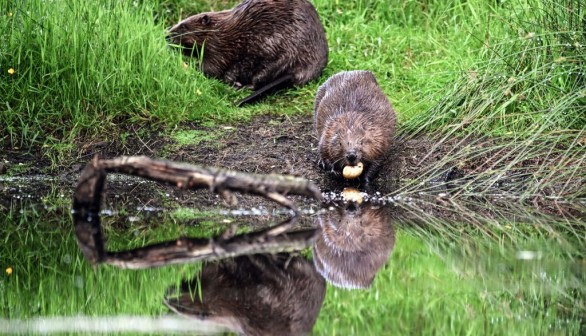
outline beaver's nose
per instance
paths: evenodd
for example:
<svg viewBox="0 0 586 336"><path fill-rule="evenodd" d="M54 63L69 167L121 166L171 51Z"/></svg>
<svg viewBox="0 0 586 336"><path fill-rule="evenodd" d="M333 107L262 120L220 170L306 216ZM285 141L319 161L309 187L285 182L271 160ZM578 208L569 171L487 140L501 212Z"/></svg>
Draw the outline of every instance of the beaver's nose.
<svg viewBox="0 0 586 336"><path fill-rule="evenodd" d="M179 23L172 27L167 31L166 38L168 41L172 40L181 35L185 30L185 26L183 23Z"/></svg>
<svg viewBox="0 0 586 336"><path fill-rule="evenodd" d="M359 209L358 208L356 204L357 203L351 202L350 201L346 207L346 211L350 212L354 212Z"/></svg>
<svg viewBox="0 0 586 336"><path fill-rule="evenodd" d="M357 156L355 152L353 151L347 153L346 158L350 164L355 164L356 162Z"/></svg>

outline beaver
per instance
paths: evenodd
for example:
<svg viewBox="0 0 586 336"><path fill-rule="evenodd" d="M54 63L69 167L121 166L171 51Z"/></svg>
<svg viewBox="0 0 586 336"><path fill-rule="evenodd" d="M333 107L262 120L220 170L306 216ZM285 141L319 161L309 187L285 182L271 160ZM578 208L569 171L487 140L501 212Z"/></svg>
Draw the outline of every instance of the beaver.
<svg viewBox="0 0 586 336"><path fill-rule="evenodd" d="M314 129L319 139L320 166L324 169L339 175L345 167L356 166L362 164L360 178L366 185L375 178L390 151L395 132L396 120L395 112L390 102L379 86L373 73L369 71L356 70L340 72L330 77L317 91L314 107Z"/></svg>
<svg viewBox="0 0 586 336"><path fill-rule="evenodd" d="M188 17L171 28L167 38L174 44L181 46L185 54L190 55L197 53L202 57L201 68L205 74L222 80L238 88L246 87L256 91L237 104L242 105L253 101L272 90L293 85L300 86L320 76L328 61L328 46L325 32L317 12L311 3L306 0L245 0L232 9L223 11L202 13Z"/></svg>
<svg viewBox="0 0 586 336"><path fill-rule="evenodd" d="M312 263L302 257L284 253L278 254L261 254L238 257L204 264L201 272L192 279L183 281L179 289L169 288L164 302L171 310L188 317L222 325L239 334L252 335L301 335L310 334L325 297L326 287L325 281L317 272ZM200 295L196 294L199 287Z"/></svg>
<svg viewBox="0 0 586 336"><path fill-rule="evenodd" d="M391 220L391 209L387 207L379 207L369 203L358 204L353 201L345 205L335 205L334 209L325 212L316 217L316 225L322 228L313 246L313 260L317 270L329 283L337 287L350 289L367 288L371 285L378 271L387 261L395 245L395 237L394 230Z"/></svg>

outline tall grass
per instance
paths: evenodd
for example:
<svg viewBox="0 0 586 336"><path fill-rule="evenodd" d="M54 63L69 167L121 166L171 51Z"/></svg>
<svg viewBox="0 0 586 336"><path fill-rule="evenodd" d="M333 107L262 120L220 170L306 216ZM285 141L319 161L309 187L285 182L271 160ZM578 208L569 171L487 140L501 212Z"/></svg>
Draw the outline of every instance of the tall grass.
<svg viewBox="0 0 586 336"><path fill-rule="evenodd" d="M335 72L351 69L369 69L375 72L383 88L397 108L401 120L424 112L440 98L445 85L454 81L460 71L472 64L481 41L471 36L484 35L489 31L498 35L499 26L494 27L489 19L498 10L480 0L466 1L437 1L427 4L411 1L389 4L379 1L336 2L318 0L314 2L326 29L330 47L330 61L321 79L305 87L280 93L255 105L236 110L231 103L247 92L237 92L216 80L207 78L197 71L196 60L185 69L182 62L189 61L167 45L164 36L165 29L187 15L202 11L227 9L238 1L202 2L174 0L123 2L110 0L97 2L32 0L25 2L10 0L0 3L0 96L3 102L0 106L0 135L15 147L28 147L45 144L45 151L73 151L76 143L87 138L113 138L129 123L166 128L186 120L237 120L261 113L311 113L313 99L317 86ZM6 71L11 68L16 71L12 75Z"/></svg>
<svg viewBox="0 0 586 336"><path fill-rule="evenodd" d="M575 136L586 127L586 27L586 8L583 2L572 0L561 2L546 0L515 1L508 5L509 16L496 16L496 20L509 31L508 38L487 37L478 62L444 94L444 98L426 114L410 120L405 127L411 131L427 131L440 129L449 134L481 134L530 137L536 134L542 136Z"/></svg>
<svg viewBox="0 0 586 336"><path fill-rule="evenodd" d="M487 38L479 63L462 76L428 114L416 116L405 123L405 135L408 140L414 135L431 134L433 149L418 161L419 177L405 183L399 193L413 200L400 204L407 213L415 233L444 255L444 260L462 275L473 274L488 279L499 273L499 279L486 280L486 288L505 282L512 287L502 292L505 296L531 298L536 306L546 309L555 306L555 314L569 320L577 319L582 329L586 314L583 264L585 240L584 203L586 199L586 75L584 71L586 63L586 7L579 1L532 1L515 1L510 8L511 18L500 18L509 32L509 38L497 41ZM514 280L513 272L523 265L525 256L531 256L529 272L524 280Z"/></svg>
<svg viewBox="0 0 586 336"><path fill-rule="evenodd" d="M444 176L455 169L461 171L460 188L449 196L470 206L476 204L474 197L489 196L495 203L530 202L543 208L549 206L554 213L567 203L574 203L578 208L586 196L585 171L586 165L586 8L581 1L566 1L562 3L546 0L514 1L510 6L511 18L499 18L508 29L510 37L503 40L487 39L481 57L476 65L467 71L445 94L444 98L426 114L416 116L405 123L404 130L407 138L414 135L433 133L434 149L420 162L422 171L421 178L407 183L403 190L410 195L419 194L438 189L438 185L422 187L422 183ZM439 159L429 160L440 155Z"/></svg>
<svg viewBox="0 0 586 336"><path fill-rule="evenodd" d="M584 204L586 197L586 63L586 6L580 1L527 0L503 4L511 16L498 11L494 17L504 28L498 39L488 34L483 41L484 46L477 62L446 90L442 99L428 111L405 121L403 131L407 141L424 134L429 137L434 147L416 162L419 175L396 192L408 201L398 203L410 218L406 223L414 235L427 242L458 275L464 289L466 278L483 279L477 290L487 294L483 298L501 306L501 313L490 318L489 310L482 311L492 327L504 326L522 310L516 321L538 317L537 324L516 330L510 325L498 333L582 333L586 317L586 290L583 267L586 225L584 221ZM548 313L559 318L554 322L546 322Z"/></svg>
<svg viewBox="0 0 586 336"><path fill-rule="evenodd" d="M2 1L0 8L0 96L2 100L0 117L1 133L9 136L12 144L18 146L40 143L52 144L62 142L71 143L81 135L111 137L127 123L140 123L161 122L171 125L187 118L211 117L223 114L230 110L230 103L215 93L224 88L213 81L207 80L192 67L186 68L180 55L170 50L165 40L165 26L154 23L154 10L157 4L122 1L45 1L41 0L23 1ZM14 74L8 74L9 67L15 70Z"/></svg>

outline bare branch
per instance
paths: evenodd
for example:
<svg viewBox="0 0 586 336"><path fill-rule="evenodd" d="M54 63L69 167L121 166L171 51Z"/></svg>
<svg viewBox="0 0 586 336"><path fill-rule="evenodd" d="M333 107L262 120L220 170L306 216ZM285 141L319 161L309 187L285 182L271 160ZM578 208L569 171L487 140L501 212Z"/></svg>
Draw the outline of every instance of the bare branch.
<svg viewBox="0 0 586 336"><path fill-rule="evenodd" d="M222 194L226 191L235 191L263 196L295 211L296 207L292 202L283 196L289 194L304 195L322 201L322 195L318 188L308 180L292 176L272 174L265 175L245 173L212 167L206 167L149 158L144 156L125 156L109 160L99 160L93 169L103 169L107 172L116 172L144 177L148 179L171 184L184 189L195 189L208 188L213 192Z"/></svg>
<svg viewBox="0 0 586 336"><path fill-rule="evenodd" d="M216 168L195 166L162 160L156 160L145 157L121 157L110 160L99 160L95 158L83 169L74 195L73 206L74 227L80 248L88 260L93 264L105 263L119 267L137 269L204 260L225 258L248 254L289 252L309 247L316 235L316 229L287 233L298 219L295 205L283 195L290 194L306 195L321 200L322 196L318 189L307 180L290 176L249 174ZM224 234L210 239L182 237L176 240L164 242L127 251L115 252L106 252L99 216L101 198L106 177L106 172L118 172L131 175L138 175L152 180L169 183L181 188L197 189L206 188L221 194L227 194L231 191L235 191L261 195L293 210L295 215L279 225L262 231L238 235Z"/></svg>

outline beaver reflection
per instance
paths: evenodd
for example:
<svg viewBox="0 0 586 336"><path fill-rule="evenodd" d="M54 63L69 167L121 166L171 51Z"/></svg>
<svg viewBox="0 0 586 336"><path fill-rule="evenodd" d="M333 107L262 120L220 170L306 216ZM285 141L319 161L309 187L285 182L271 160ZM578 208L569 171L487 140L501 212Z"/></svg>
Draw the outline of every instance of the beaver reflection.
<svg viewBox="0 0 586 336"><path fill-rule="evenodd" d="M275 255L265 254L239 257L218 262L204 264L200 277L201 291L201 301L196 286L198 277L182 283L179 293L165 298L165 304L174 311L183 315L223 325L237 333L248 335L297 335L310 333L316 320L325 296L325 281L316 271L311 263L302 257L282 253Z"/></svg>
<svg viewBox="0 0 586 336"><path fill-rule="evenodd" d="M313 253L314 262L317 269L327 281L337 287L354 289L359 288L366 288L371 285L377 272L386 262L394 246L395 240L394 231L390 221L390 209L386 207L376 207L366 203L360 205L351 202L344 207L337 206L331 211L327 211L316 218L321 230L314 244Z"/></svg>

